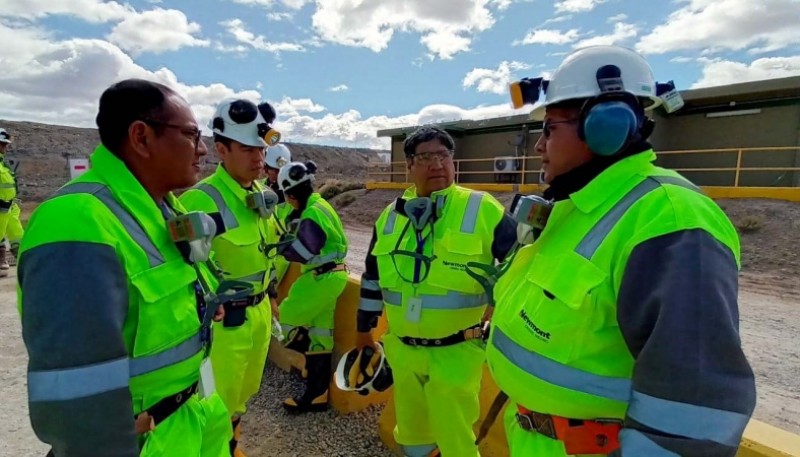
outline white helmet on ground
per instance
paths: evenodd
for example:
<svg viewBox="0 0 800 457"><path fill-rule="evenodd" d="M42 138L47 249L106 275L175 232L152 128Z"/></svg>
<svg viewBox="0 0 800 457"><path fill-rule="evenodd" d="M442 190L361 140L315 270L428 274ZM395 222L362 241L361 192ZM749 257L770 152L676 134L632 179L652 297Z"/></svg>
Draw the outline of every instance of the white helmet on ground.
<svg viewBox="0 0 800 457"><path fill-rule="evenodd" d="M283 144L279 143L272 146L269 146L265 155L265 166L275 169L279 169L290 162L291 162L291 153L288 147Z"/></svg>
<svg viewBox="0 0 800 457"><path fill-rule="evenodd" d="M238 142L246 146L266 147L268 144L264 137L271 130L261 115L256 104L248 100L242 99L228 99L218 105L209 125L213 133Z"/></svg>
<svg viewBox="0 0 800 457"><path fill-rule="evenodd" d="M647 110L655 109L662 102L657 93L657 86L651 67L644 58L633 50L621 46L603 45L579 49L567 56L549 80L539 81L545 93L545 100L535 106L530 117L535 120L544 120L545 107L570 100L588 99L612 90L621 90L636 96ZM616 77L623 87L600 87L603 79L612 80ZM607 70L616 74L602 75ZM538 86L536 89L538 99Z"/></svg>
<svg viewBox="0 0 800 457"><path fill-rule="evenodd" d="M8 144L12 143L11 137L9 133L3 128L0 128L0 143Z"/></svg>
<svg viewBox="0 0 800 457"><path fill-rule="evenodd" d="M314 176L317 169L316 165L313 161L309 161L304 164L300 162L291 162L280 168L278 175L278 184L281 190L285 192L305 182L313 182Z"/></svg>
<svg viewBox="0 0 800 457"><path fill-rule="evenodd" d="M337 366L334 377L335 383L340 390L356 392L362 395L366 395L373 392L381 392L387 390L393 383L392 372L387 360L381 343L377 343L374 347L367 346L362 349L353 349L342 356Z"/></svg>

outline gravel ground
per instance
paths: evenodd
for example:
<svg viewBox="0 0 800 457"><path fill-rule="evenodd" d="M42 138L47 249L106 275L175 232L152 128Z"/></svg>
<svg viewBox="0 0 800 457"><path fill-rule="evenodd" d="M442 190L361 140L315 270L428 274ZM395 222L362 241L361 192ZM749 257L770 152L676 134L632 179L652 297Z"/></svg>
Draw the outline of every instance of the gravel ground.
<svg viewBox="0 0 800 457"><path fill-rule="evenodd" d="M301 392L302 384L296 377L284 372L273 365L269 365L265 371L260 394L251 401L248 413L243 417L242 435L242 448L249 457L287 456L292 457L391 457L392 453L383 446L378 435L376 426L382 407L373 406L366 410L355 414L342 415L331 409L326 412L295 415L285 412L281 405L282 400Z"/></svg>

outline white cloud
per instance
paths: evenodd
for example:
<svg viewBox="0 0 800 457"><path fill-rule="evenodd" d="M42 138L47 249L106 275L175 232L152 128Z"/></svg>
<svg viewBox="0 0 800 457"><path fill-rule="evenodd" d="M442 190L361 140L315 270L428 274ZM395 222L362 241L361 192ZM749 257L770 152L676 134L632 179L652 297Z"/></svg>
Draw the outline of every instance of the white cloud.
<svg viewBox="0 0 800 457"><path fill-rule="evenodd" d="M248 5L253 5L271 7L277 2L274 0L230 0L234 3ZM300 9L306 4L313 3L314 0L280 0L284 5L295 10Z"/></svg>
<svg viewBox="0 0 800 457"><path fill-rule="evenodd" d="M189 85L180 82L174 73L166 67L153 71L146 70L137 64L117 46L102 40L73 39L60 41L52 39L40 30L31 28L11 28L0 22L0 42L13 42L14 46L0 47L0 59L4 64L0 77L0 118L25 120L65 125L93 127L99 96L108 86L123 79L134 77L157 81L171 86L189 102L202 125L212 116L215 104L226 98L239 97L257 100L261 97L257 91L235 91L223 84Z"/></svg>
<svg viewBox="0 0 800 457"><path fill-rule="evenodd" d="M283 12L270 12L272 13L267 13L267 18L269 21L278 22L286 20L291 20L293 17L291 13Z"/></svg>
<svg viewBox="0 0 800 457"><path fill-rule="evenodd" d="M530 109L515 110L507 103L494 105L480 106L468 109L452 105L440 104L428 105L418 112L395 117L377 116L363 118L360 112L352 109L339 114L328 113L319 119L306 115L292 115L287 118L277 106L278 118L275 126L283 134L286 141L297 141L320 144L343 144L384 149L390 149L390 138L376 138L376 132L382 129L395 128L466 119L479 120L524 113Z"/></svg>
<svg viewBox="0 0 800 457"><path fill-rule="evenodd" d="M606 2L608 0L563 0L555 3L555 9L557 13L572 12L572 13L583 12L588 12L594 9L598 5Z"/></svg>
<svg viewBox="0 0 800 457"><path fill-rule="evenodd" d="M420 41L429 49L428 57L433 61L437 56L444 60L452 59L453 55L463 51L468 51L472 39L460 35L451 31L441 30L443 31L435 31L423 36Z"/></svg>
<svg viewBox="0 0 800 457"><path fill-rule="evenodd" d="M573 15L569 14L565 15L563 15L554 17L549 19L542 23L542 26L548 25L548 24L564 22L568 21L573 19Z"/></svg>
<svg viewBox="0 0 800 457"><path fill-rule="evenodd" d="M624 21L628 19L628 15L623 13L618 14L613 16L610 16L607 20L607 22L611 23L620 22Z"/></svg>
<svg viewBox="0 0 800 457"><path fill-rule="evenodd" d="M691 57L683 56L678 56L671 59L670 60L671 63L687 63L696 60Z"/></svg>
<svg viewBox="0 0 800 457"><path fill-rule="evenodd" d="M800 5L799 0L763 0L759 1L743 0L688 0L684 6L669 15L665 23L655 27L651 33L642 37L636 47L640 52L658 54L674 51L704 48L711 45L716 49L740 50L756 46L751 52L764 52L777 50L800 42L800 28L798 24Z"/></svg>
<svg viewBox="0 0 800 457"><path fill-rule="evenodd" d="M536 29L528 32L522 40L518 40L513 43L515 45L524 44L522 45L535 44L554 44L561 45L573 42L578 39L580 35L577 29L571 29L564 32L552 29Z"/></svg>
<svg viewBox="0 0 800 457"><path fill-rule="evenodd" d="M317 9L311 19L316 32L322 39L342 45L367 48L375 52L379 52L386 48L391 40L395 31L416 32L421 34L421 43L425 45L430 53L442 59L450 59L455 53L468 51L474 34L487 30L495 23L487 4L487 0L451 0L447 2L424 0L409 0L402 2L388 1L354 2L350 0L331 0L317 3Z"/></svg>
<svg viewBox="0 0 800 457"><path fill-rule="evenodd" d="M12 17L28 19L35 19L51 15L64 15L73 16L89 22L101 23L119 20L123 19L135 11L127 3L123 5L115 1L87 0L4 0L0 9L0 17Z"/></svg>
<svg viewBox="0 0 800 457"><path fill-rule="evenodd" d="M513 2L513 0L490 0L490 3L496 6L500 11L507 9Z"/></svg>
<svg viewBox="0 0 800 457"><path fill-rule="evenodd" d="M314 0L281 0L284 5L290 8L297 10L301 9L305 4L313 3Z"/></svg>
<svg viewBox="0 0 800 457"><path fill-rule="evenodd" d="M349 90L349 87L345 84L339 84L341 85L334 86L329 88L328 91L333 92L338 92L345 91Z"/></svg>
<svg viewBox="0 0 800 457"><path fill-rule="evenodd" d="M301 113L319 113L327 110L325 107L314 102L309 98L294 99L294 98L284 96L284 97L280 102L276 102L273 106L274 106L279 116L288 116L290 117L299 115Z"/></svg>
<svg viewBox="0 0 800 457"><path fill-rule="evenodd" d="M211 42L196 37L201 28L199 24L189 21L184 13L175 9L166 10L157 8L143 13L135 13L128 16L121 22L116 25L108 36L109 41L130 52L135 55L145 52L161 53L167 51L174 51L186 46L208 46Z"/></svg>
<svg viewBox="0 0 800 457"><path fill-rule="evenodd" d="M721 59L708 59L704 58L698 59L704 66L702 76L692 87L694 88L729 84L766 79L794 76L800 75L800 55L795 56L764 58L758 59L749 64Z"/></svg>
<svg viewBox="0 0 800 457"><path fill-rule="evenodd" d="M247 5L251 5L270 6L274 3L274 0L230 0L234 3Z"/></svg>
<svg viewBox="0 0 800 457"><path fill-rule="evenodd" d="M627 39L637 36L638 30L634 25L620 22L617 22L612 33L607 35L598 35L581 41L573 45L574 48L580 48L597 45L610 45L617 44Z"/></svg>
<svg viewBox="0 0 800 457"><path fill-rule="evenodd" d="M227 28L228 33L232 35L238 42L256 49L278 54L281 52L302 52L306 50L301 44L284 42L270 42L266 41L265 37L261 35L256 35L246 29L242 19L233 19L219 23L223 26Z"/></svg>
<svg viewBox="0 0 800 457"><path fill-rule="evenodd" d="M476 68L470 71L463 79L462 84L465 89L471 87L476 86L477 92L483 92L494 93L500 95L508 93L508 86L513 77L514 71L531 69L531 65L516 61L504 61L499 64L498 69Z"/></svg>

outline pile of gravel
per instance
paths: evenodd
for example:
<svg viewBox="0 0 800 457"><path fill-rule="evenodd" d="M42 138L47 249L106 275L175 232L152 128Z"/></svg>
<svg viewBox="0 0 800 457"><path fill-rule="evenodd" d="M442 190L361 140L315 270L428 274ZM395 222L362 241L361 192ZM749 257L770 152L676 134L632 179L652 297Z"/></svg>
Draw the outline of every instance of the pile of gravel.
<svg viewBox="0 0 800 457"><path fill-rule="evenodd" d="M382 443L378 435L378 419L384 406L374 405L359 413L342 415L332 408L325 412L294 415L287 413L280 404L284 399L302 393L302 384L298 378L285 372L268 362L259 394L250 401L247 414L242 419L242 448L248 457L392 457L393 455Z"/></svg>

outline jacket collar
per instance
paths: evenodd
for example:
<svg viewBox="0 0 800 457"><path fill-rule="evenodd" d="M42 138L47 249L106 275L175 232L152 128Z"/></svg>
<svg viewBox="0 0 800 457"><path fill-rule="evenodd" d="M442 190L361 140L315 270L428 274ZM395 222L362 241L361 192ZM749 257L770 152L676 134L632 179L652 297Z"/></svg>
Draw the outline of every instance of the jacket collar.
<svg viewBox="0 0 800 457"><path fill-rule="evenodd" d="M648 149L615 162L595 177L579 190L573 193L569 197L577 208L584 213L589 213L611 198L626 189L632 188L641 176L645 176L649 170L654 167L653 163L656 159L656 155L652 149Z"/></svg>
<svg viewBox="0 0 800 457"><path fill-rule="evenodd" d="M155 243L160 244L167 241L168 235L163 213L151 196L122 161L101 144L95 150L90 158L91 166L91 171L97 175L102 183L107 186L119 204L123 206L142 226L148 232ZM186 212L184 208L170 191L164 198L175 211Z"/></svg>
<svg viewBox="0 0 800 457"><path fill-rule="evenodd" d="M241 186L238 182L234 180L224 166L220 163L214 173L215 178L231 192L238 200L245 201L247 196L251 191ZM254 180L252 190L257 191L261 190L260 186L256 180Z"/></svg>

